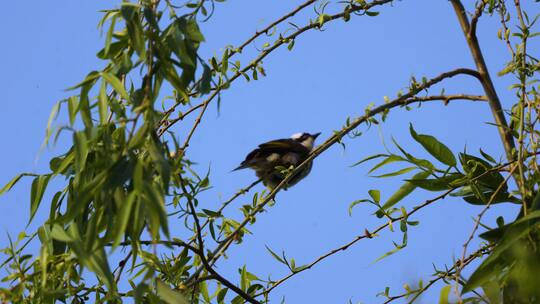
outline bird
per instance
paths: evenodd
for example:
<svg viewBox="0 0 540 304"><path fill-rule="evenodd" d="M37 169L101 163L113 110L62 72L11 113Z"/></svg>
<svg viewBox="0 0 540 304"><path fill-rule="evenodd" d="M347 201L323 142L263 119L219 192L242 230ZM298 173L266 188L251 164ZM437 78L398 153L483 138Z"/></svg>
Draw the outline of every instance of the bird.
<svg viewBox="0 0 540 304"><path fill-rule="evenodd" d="M286 174L280 171L280 167L288 168L291 166L296 167L306 160L310 153L313 149L315 140L321 133L316 133L312 134L304 132L292 134L291 138L278 139L266 142L261 144L247 155L244 161L236 168L233 171L249 168L255 170L256 174L266 187L273 189L282 182ZM285 190L294 185L307 176L310 172L312 168L312 160L291 178L283 188Z"/></svg>

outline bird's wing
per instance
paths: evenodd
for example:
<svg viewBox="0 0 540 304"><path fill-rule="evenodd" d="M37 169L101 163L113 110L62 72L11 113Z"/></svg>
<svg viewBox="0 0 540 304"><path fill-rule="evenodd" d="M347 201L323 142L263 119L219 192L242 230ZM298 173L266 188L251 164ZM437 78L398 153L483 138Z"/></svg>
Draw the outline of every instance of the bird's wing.
<svg viewBox="0 0 540 304"><path fill-rule="evenodd" d="M309 153L309 150L301 144L293 139L288 138L286 139L279 139L267 142L259 145L259 150L269 153L277 153L292 152L305 153Z"/></svg>
<svg viewBox="0 0 540 304"><path fill-rule="evenodd" d="M299 153L303 155L307 155L310 151L308 149L296 141L292 139L288 138L289 139L279 139L270 141L259 145L259 147L248 154L243 162L238 167L233 170L238 170L250 167L258 162L259 160L264 159L271 154L276 153L283 155L289 152L294 152Z"/></svg>

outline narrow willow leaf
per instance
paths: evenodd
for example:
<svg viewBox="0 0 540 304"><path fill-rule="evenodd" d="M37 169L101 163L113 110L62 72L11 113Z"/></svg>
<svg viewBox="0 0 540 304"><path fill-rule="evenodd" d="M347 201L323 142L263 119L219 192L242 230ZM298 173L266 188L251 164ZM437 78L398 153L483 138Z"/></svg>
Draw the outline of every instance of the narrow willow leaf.
<svg viewBox="0 0 540 304"><path fill-rule="evenodd" d="M25 173L21 173L16 176L5 185L4 186L0 191L0 195L1 195L8 191L24 176L39 176L35 174Z"/></svg>
<svg viewBox="0 0 540 304"><path fill-rule="evenodd" d="M110 26L107 33L105 41L105 44L104 53L107 55L110 49L112 38L116 22L116 21L118 17L118 12L113 12L112 15Z"/></svg>
<svg viewBox="0 0 540 304"><path fill-rule="evenodd" d="M439 304L446 304L450 303L448 301L449 294L451 290L452 285L446 285L441 289L439 299Z"/></svg>
<svg viewBox="0 0 540 304"><path fill-rule="evenodd" d="M50 236L54 239L65 242L72 242L76 240L73 237L67 233L61 225L56 224L54 225L53 225L51 230L50 232Z"/></svg>
<svg viewBox="0 0 540 304"><path fill-rule="evenodd" d="M375 175L371 177L378 178L383 178L395 176L401 175L409 172L413 170L417 169L417 167L408 167L400 170L384 174L380 175Z"/></svg>
<svg viewBox="0 0 540 304"><path fill-rule="evenodd" d="M114 229L114 235L113 244L112 248L113 250L118 246L125 234L127 226L131 217L131 211L137 196L137 192L131 192L128 196L127 200L123 203L117 215L116 221Z"/></svg>
<svg viewBox="0 0 540 304"><path fill-rule="evenodd" d="M363 199L361 200L357 200L352 202L349 206L348 213L349 211L349 216L352 216L352 209L357 205L361 203L367 202L371 202L371 201L367 199Z"/></svg>
<svg viewBox="0 0 540 304"><path fill-rule="evenodd" d="M407 181L383 204L382 209L386 210L393 206L404 198L412 192L416 187L415 185L408 181ZM418 179L424 179L430 175L430 173L428 172L423 171L416 174L412 177L413 180ZM379 210L377 213L378 216L382 216L382 214Z"/></svg>
<svg viewBox="0 0 540 304"><path fill-rule="evenodd" d="M219 291L217 294L217 298L218 304L224 304L224 300L226 295L228 291L228 288L224 288L220 290Z"/></svg>
<svg viewBox="0 0 540 304"><path fill-rule="evenodd" d="M75 122L76 115L78 111L79 107L79 101L77 97L78 96L71 96L68 100L68 108L70 125L71 125L72 127Z"/></svg>
<svg viewBox="0 0 540 304"><path fill-rule="evenodd" d="M82 120L84 124L84 125L87 129L91 129L93 125L92 117L91 114L89 98L88 94L94 83L95 82L91 82L91 83L86 84L81 87L79 104L78 111L80 112Z"/></svg>
<svg viewBox="0 0 540 304"><path fill-rule="evenodd" d="M139 16L139 12L140 6L136 4L127 2L123 2L120 10L123 18L125 19L129 38L133 47L141 59L146 57L145 40L143 30Z"/></svg>
<svg viewBox="0 0 540 304"><path fill-rule="evenodd" d="M267 246L265 244L266 249L270 252L273 257L281 263L287 265L286 261L279 256L274 252Z"/></svg>
<svg viewBox="0 0 540 304"><path fill-rule="evenodd" d="M31 188L31 194L30 215L28 225L32 220L40 204L49 181L51 177L50 173L49 175L42 175L38 176L33 180Z"/></svg>
<svg viewBox="0 0 540 304"><path fill-rule="evenodd" d="M197 23L195 20L190 18L186 20L186 33L192 41L198 42L202 42L206 40L205 39L201 32Z"/></svg>
<svg viewBox="0 0 540 304"><path fill-rule="evenodd" d="M106 80L120 96L127 101L131 103L130 98L121 81L114 75L110 73L106 72L100 72L101 77Z"/></svg>
<svg viewBox="0 0 540 304"><path fill-rule="evenodd" d="M353 167L359 165L370 160L382 157L387 157L390 155L384 154L378 154L370 156L369 156L357 162L350 166Z"/></svg>
<svg viewBox="0 0 540 304"><path fill-rule="evenodd" d="M434 137L429 135L417 134L411 123L410 126L410 132L413 138L419 143L433 156L438 160L443 163L449 166L456 166L456 159L450 149L439 141Z"/></svg>
<svg viewBox="0 0 540 304"><path fill-rule="evenodd" d="M380 191L378 190L372 190L374 189L370 190L369 189L368 193L376 203L379 203L380 201Z"/></svg>
<svg viewBox="0 0 540 304"><path fill-rule="evenodd" d="M106 85L105 81L102 81L98 97L98 106L100 118L100 123L103 125L107 123L108 119L108 99L106 91Z"/></svg>
<svg viewBox="0 0 540 304"><path fill-rule="evenodd" d="M249 282L250 283L247 276L246 266L244 265L241 270L240 272L241 276L240 286L243 291L246 291L249 286Z"/></svg>
<svg viewBox="0 0 540 304"><path fill-rule="evenodd" d="M81 87L88 84L95 82L96 80L99 76L99 72L95 71L93 71L89 73L83 81L74 86L67 88L66 91L73 90Z"/></svg>
<svg viewBox="0 0 540 304"><path fill-rule="evenodd" d="M368 171L368 175L369 174L382 167L388 164L395 162L402 161L406 161L405 159L397 155L392 155L394 154L390 155L385 159L377 164L371 169Z"/></svg>
<svg viewBox="0 0 540 304"><path fill-rule="evenodd" d="M439 178L429 179L416 179L406 180L408 181L416 186L429 191L441 191L450 189L458 186L464 183L456 184L458 180L463 178L465 175L458 173L452 173L445 176Z"/></svg>
<svg viewBox="0 0 540 304"><path fill-rule="evenodd" d="M174 290L171 288L166 284L159 280L157 280L156 285L157 293L160 298L164 301L169 304L187 304L189 303L187 299L178 291Z"/></svg>
<svg viewBox="0 0 540 304"><path fill-rule="evenodd" d="M79 173L80 172L85 168L85 166L86 161L88 154L88 142L86 138L86 136L84 132L77 132L73 134L74 149L75 155L75 167Z"/></svg>

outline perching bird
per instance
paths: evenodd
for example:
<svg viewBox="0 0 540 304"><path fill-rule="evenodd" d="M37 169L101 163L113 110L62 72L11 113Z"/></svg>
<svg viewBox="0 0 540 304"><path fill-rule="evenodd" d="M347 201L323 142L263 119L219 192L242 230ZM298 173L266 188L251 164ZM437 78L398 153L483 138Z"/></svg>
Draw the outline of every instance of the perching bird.
<svg viewBox="0 0 540 304"><path fill-rule="evenodd" d="M275 168L280 167L288 168L292 165L294 167L298 166L306 159L313 148L315 140L321 133L312 134L306 133L296 133L290 138L273 140L259 145L259 147L248 154L243 162L236 168L232 171L248 168L255 170L256 174L262 181L265 186L273 189L284 179L285 175ZM307 165L292 177L284 188L285 189L294 185L309 174L312 168L312 160Z"/></svg>

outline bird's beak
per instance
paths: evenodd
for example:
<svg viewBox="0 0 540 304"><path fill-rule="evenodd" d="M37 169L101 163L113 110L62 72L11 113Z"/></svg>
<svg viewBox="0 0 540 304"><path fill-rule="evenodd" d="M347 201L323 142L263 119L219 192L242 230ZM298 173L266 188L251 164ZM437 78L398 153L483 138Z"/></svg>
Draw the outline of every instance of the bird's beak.
<svg viewBox="0 0 540 304"><path fill-rule="evenodd" d="M320 132L316 133L311 136L315 139L322 133Z"/></svg>

